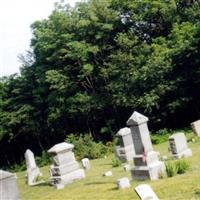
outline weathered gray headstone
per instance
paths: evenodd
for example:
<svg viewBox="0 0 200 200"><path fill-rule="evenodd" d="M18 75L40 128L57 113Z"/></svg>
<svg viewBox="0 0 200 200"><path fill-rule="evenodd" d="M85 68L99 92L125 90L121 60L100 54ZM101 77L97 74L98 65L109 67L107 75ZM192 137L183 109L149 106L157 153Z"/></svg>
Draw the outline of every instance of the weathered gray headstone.
<svg viewBox="0 0 200 200"><path fill-rule="evenodd" d="M130 186L130 182L128 178L126 177L124 177L117 180L117 185L118 189L123 189L131 187Z"/></svg>
<svg viewBox="0 0 200 200"><path fill-rule="evenodd" d="M137 193L141 200L159 200L157 196L149 185L145 184L140 184L142 185L137 185L139 186L135 187L136 194Z"/></svg>
<svg viewBox="0 0 200 200"><path fill-rule="evenodd" d="M195 135L199 136L200 138L200 120L199 120L192 122L191 125L193 131Z"/></svg>
<svg viewBox="0 0 200 200"><path fill-rule="evenodd" d="M53 185L55 188L60 189L64 187L62 186L75 181L73 180L77 180L85 178L85 175L84 170L79 168L79 164L78 163L75 159L74 154L72 150L74 147L74 145L67 143L63 142L55 145L50 149L48 151L52 157L53 164L50 167L50 177L49 181L51 185Z"/></svg>
<svg viewBox="0 0 200 200"><path fill-rule="evenodd" d="M174 159L178 159L184 157L188 157L192 156L192 153L191 149L189 149L187 144L187 140L184 133L178 133L171 135L169 138L169 142L170 150L172 153Z"/></svg>
<svg viewBox="0 0 200 200"><path fill-rule="evenodd" d="M16 175L12 173L1 170L0 171L0 200L19 200L19 193L16 180Z"/></svg>
<svg viewBox="0 0 200 200"><path fill-rule="evenodd" d="M135 111L127 121L127 125L130 127L134 145L136 155L133 158L135 166L131 169L131 172L133 179L137 179L141 180L148 179L154 180L158 179L160 175L165 173L165 167L164 163L158 160L158 157L159 153L154 151L152 145L150 137L150 134L147 125L148 118L141 114Z"/></svg>
<svg viewBox="0 0 200 200"><path fill-rule="evenodd" d="M27 181L28 185L32 186L35 185L42 183L44 181L38 181L38 178L42 176L42 174L36 164L33 152L32 151L28 149L29 150L26 150L25 154L25 158L27 169Z"/></svg>
<svg viewBox="0 0 200 200"><path fill-rule="evenodd" d="M80 161L82 161L82 165L85 170L89 170L90 168L90 162L88 158L84 158Z"/></svg>
<svg viewBox="0 0 200 200"><path fill-rule="evenodd" d="M122 161L132 161L135 154L134 145L132 137L130 128L125 127L125 128L120 129L117 133L116 136L118 140L118 144L115 149L115 153L118 158Z"/></svg>

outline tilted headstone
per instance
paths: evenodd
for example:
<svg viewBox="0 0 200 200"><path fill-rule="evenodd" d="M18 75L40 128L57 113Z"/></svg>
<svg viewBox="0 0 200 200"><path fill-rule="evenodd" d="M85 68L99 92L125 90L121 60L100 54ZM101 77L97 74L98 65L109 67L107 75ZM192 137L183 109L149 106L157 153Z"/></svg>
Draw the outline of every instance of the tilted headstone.
<svg viewBox="0 0 200 200"><path fill-rule="evenodd" d="M159 200L157 196L152 189L148 184L140 184L142 185L137 185L139 186L135 187L136 194L137 193L141 200Z"/></svg>
<svg viewBox="0 0 200 200"><path fill-rule="evenodd" d="M126 177L124 177L117 180L117 185L118 189L123 189L131 187L130 186L130 182L128 178Z"/></svg>
<svg viewBox="0 0 200 200"><path fill-rule="evenodd" d="M191 125L193 131L195 135L199 136L200 138L200 120L199 120L192 122Z"/></svg>
<svg viewBox="0 0 200 200"><path fill-rule="evenodd" d="M116 136L118 140L118 144L115 148L115 153L118 158L122 161L132 161L135 154L134 145L132 137L130 128L125 127L125 128L120 129L117 133Z"/></svg>
<svg viewBox="0 0 200 200"><path fill-rule="evenodd" d="M85 170L89 170L90 168L90 162L88 158L84 158L80 161L82 161L82 165Z"/></svg>
<svg viewBox="0 0 200 200"><path fill-rule="evenodd" d="M75 180L77 180L85 178L85 175L84 170L79 168L79 164L78 163L75 159L74 154L72 151L72 150L74 147L74 145L67 143L63 142L55 145L50 149L49 148L48 152L52 157L53 164L50 167L50 177L49 181L51 185L56 186L54 187L58 189L61 188L61 185L65 185L74 181Z"/></svg>
<svg viewBox="0 0 200 200"><path fill-rule="evenodd" d="M133 157L134 163L135 166L131 169L131 172L133 179L137 179L141 180L148 179L154 180L158 179L160 175L165 173L165 167L164 163L158 160L158 155L159 153L154 151L152 145L150 137L150 134L147 125L148 118L141 114L135 111L128 120L126 125L130 127L134 145L136 155Z"/></svg>
<svg viewBox="0 0 200 200"><path fill-rule="evenodd" d="M173 158L175 159L179 159L179 158L192 156L192 152L190 148L189 150L187 143L187 140L184 133L178 133L171 135L169 138L169 142L170 150L172 153Z"/></svg>
<svg viewBox="0 0 200 200"><path fill-rule="evenodd" d="M0 200L19 200L19 193L16 180L16 175L12 173L1 170L0 171Z"/></svg>
<svg viewBox="0 0 200 200"><path fill-rule="evenodd" d="M44 181L38 181L39 177L43 176L42 175L42 174L36 164L33 152L31 150L27 149L25 153L25 158L27 170L27 181L28 185L32 186L35 185L42 183Z"/></svg>

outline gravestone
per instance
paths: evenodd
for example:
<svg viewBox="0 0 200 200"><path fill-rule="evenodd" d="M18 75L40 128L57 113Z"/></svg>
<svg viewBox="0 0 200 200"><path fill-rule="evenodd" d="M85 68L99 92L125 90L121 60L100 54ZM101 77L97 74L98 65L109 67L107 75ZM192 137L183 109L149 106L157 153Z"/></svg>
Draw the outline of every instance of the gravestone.
<svg viewBox="0 0 200 200"><path fill-rule="evenodd" d="M25 158L27 170L27 176L26 174L28 186L29 185L31 186L36 185L44 182L42 181L38 181L39 177L43 176L42 175L42 174L36 164L33 152L31 150L27 149L25 153Z"/></svg>
<svg viewBox="0 0 200 200"><path fill-rule="evenodd" d="M135 155L133 139L132 140L131 129L126 127L119 130L116 135L118 142L117 146L115 148L115 153L118 158L122 161L128 162L133 160L133 156Z"/></svg>
<svg viewBox="0 0 200 200"><path fill-rule="evenodd" d="M124 177L117 180L117 185L118 189L123 189L131 187L130 186L130 182L128 178L126 177Z"/></svg>
<svg viewBox="0 0 200 200"><path fill-rule="evenodd" d="M84 158L80 161L82 161L82 165L85 170L89 170L90 168L90 162L88 158Z"/></svg>
<svg viewBox="0 0 200 200"><path fill-rule="evenodd" d="M128 164L125 164L123 167L124 171L129 171L131 168L132 167Z"/></svg>
<svg viewBox="0 0 200 200"><path fill-rule="evenodd" d="M147 124L148 118L141 114L135 111L128 120L126 125L130 127L134 145L136 155L133 157L134 163L135 166L131 169L131 172L133 179L137 179L141 180L148 179L154 180L158 179L161 174L165 173L165 167L164 163L158 160L158 157L159 153L154 151L152 145L150 137L150 135Z"/></svg>
<svg viewBox="0 0 200 200"><path fill-rule="evenodd" d="M0 200L19 200L19 193L16 180L16 175L12 173L1 170L0 171Z"/></svg>
<svg viewBox="0 0 200 200"><path fill-rule="evenodd" d="M109 177L107 176L112 176L112 171L108 171L104 173L103 172L103 176Z"/></svg>
<svg viewBox="0 0 200 200"><path fill-rule="evenodd" d="M137 185L139 186L135 187L136 194L137 193L141 200L159 200L157 196L149 185L145 184L140 184L142 185Z"/></svg>
<svg viewBox="0 0 200 200"><path fill-rule="evenodd" d="M192 152L191 149L188 148L187 141L184 133L178 133L171 135L169 138L169 142L170 150L172 153L172 155L174 159L178 159L184 157L188 157L192 156Z"/></svg>
<svg viewBox="0 0 200 200"><path fill-rule="evenodd" d="M49 181L51 185L58 189L62 188L65 185L74 181L75 180L77 180L85 178L85 175L84 170L79 168L79 164L78 163L75 159L74 154L72 150L74 147L74 145L67 143L63 142L55 145L50 149L49 148L48 152L52 157L53 164L50 167L50 176Z"/></svg>
<svg viewBox="0 0 200 200"><path fill-rule="evenodd" d="M200 120L198 120L196 121L191 123L192 131L193 129L194 134L200 137Z"/></svg>

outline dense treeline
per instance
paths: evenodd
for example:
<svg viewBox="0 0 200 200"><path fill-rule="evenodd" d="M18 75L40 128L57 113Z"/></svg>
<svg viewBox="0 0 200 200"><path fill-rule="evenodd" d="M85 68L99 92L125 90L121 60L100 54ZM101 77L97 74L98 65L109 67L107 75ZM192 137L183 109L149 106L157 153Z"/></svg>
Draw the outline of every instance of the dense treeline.
<svg viewBox="0 0 200 200"><path fill-rule="evenodd" d="M200 78L200 4L198 0L136 0L109 0L105 1L95 0L91 0L87 2L78 4L73 8L59 2L48 19L33 23L31 27L33 34L31 42L31 51L21 58L22 62L21 74L2 78L0 82L0 157L1 165L7 165L22 160L25 149L30 148L38 154L52 145L63 140L69 133L90 133L97 140L110 140L115 132L121 127L125 126L125 122L132 112L136 110L143 113L149 117L151 121L150 125L154 130L165 127L170 128L185 127L190 122L200 116Z"/></svg>

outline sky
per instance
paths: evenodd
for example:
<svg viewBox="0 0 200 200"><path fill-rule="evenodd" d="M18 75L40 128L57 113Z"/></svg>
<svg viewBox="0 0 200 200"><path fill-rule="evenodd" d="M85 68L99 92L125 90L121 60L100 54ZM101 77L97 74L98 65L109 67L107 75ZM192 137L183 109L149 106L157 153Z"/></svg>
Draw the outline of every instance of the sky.
<svg viewBox="0 0 200 200"><path fill-rule="evenodd" d="M30 26L34 21L44 19L48 17L52 11L54 7L54 3L59 0L0 0L0 77L10 75L14 73L19 73L20 61L19 63L18 55L23 54L30 49L31 30ZM74 6L76 2L81 0L64 0L72 6Z"/></svg>

